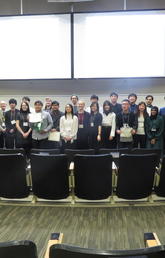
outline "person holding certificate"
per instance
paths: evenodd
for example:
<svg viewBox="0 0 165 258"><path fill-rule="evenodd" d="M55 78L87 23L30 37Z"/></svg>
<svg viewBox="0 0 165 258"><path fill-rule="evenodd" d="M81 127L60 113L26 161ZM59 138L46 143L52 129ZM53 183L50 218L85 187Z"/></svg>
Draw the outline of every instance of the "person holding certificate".
<svg viewBox="0 0 165 258"><path fill-rule="evenodd" d="M48 112L42 110L43 106L43 104L40 100L36 100L34 104L35 111L36 112L29 115L30 126L32 129L32 148L39 149L47 149L49 148L48 141L48 136L51 129L53 125L53 122L51 116Z"/></svg>
<svg viewBox="0 0 165 258"><path fill-rule="evenodd" d="M130 103L128 99L124 99L122 102L122 112L118 113L116 117L116 131L119 136L119 148L131 148L133 144L133 135L135 135L137 127L137 120L134 113L132 112L130 112Z"/></svg>
<svg viewBox="0 0 165 258"><path fill-rule="evenodd" d="M67 104L65 107L65 115L60 118L60 132L62 140L62 151L63 153L64 149L71 149L75 148L76 144L77 135L78 129L78 120L77 116L75 116L73 111L73 107L71 104Z"/></svg>
<svg viewBox="0 0 165 258"><path fill-rule="evenodd" d="M48 137L49 143L49 147L52 148L59 148L60 146L60 130L59 126L60 122L60 118L65 114L59 110L59 102L57 101L53 101L51 107L50 115L51 115L53 122L53 126L49 134L49 139Z"/></svg>

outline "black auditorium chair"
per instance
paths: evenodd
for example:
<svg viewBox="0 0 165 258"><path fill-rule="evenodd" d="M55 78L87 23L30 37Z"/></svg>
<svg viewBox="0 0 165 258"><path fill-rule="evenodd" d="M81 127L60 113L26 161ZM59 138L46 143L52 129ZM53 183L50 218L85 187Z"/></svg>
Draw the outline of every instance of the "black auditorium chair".
<svg viewBox="0 0 165 258"><path fill-rule="evenodd" d="M126 154L130 154L131 153L131 149L129 148L120 148L119 150L118 148L119 154L119 155Z"/></svg>
<svg viewBox="0 0 165 258"><path fill-rule="evenodd" d="M110 154L100 155L81 155L77 154L79 155L75 155L74 160L75 185L75 195L80 198L90 200L100 200L105 199L111 196L112 188L112 157Z"/></svg>
<svg viewBox="0 0 165 258"><path fill-rule="evenodd" d="M153 154L153 153L157 155L157 164L155 165L159 166L161 155L161 149L154 149L140 148L134 148L131 150L131 154L143 154L141 155L146 154Z"/></svg>
<svg viewBox="0 0 165 258"><path fill-rule="evenodd" d="M54 200L56 200L66 198L69 196L68 172L67 165L67 156L64 154L51 155L41 154L31 154L31 163L32 185L32 193L39 198Z"/></svg>
<svg viewBox="0 0 165 258"><path fill-rule="evenodd" d="M68 157L68 161L71 162L74 160L74 156L77 154L92 155L96 154L95 153L95 150L93 149L65 149L64 152L67 156Z"/></svg>
<svg viewBox="0 0 165 258"><path fill-rule="evenodd" d="M99 154L106 154L117 153L120 151L117 149L111 149L105 148L101 148L98 150Z"/></svg>
<svg viewBox="0 0 165 258"><path fill-rule="evenodd" d="M26 182L26 163L25 156L19 153L20 154L0 154L0 197L9 198L24 198L28 196L29 194L29 189Z"/></svg>
<svg viewBox="0 0 165 258"><path fill-rule="evenodd" d="M24 149L22 148L12 149L8 149L0 148L0 154L16 154L20 153L24 155L25 153Z"/></svg>
<svg viewBox="0 0 165 258"><path fill-rule="evenodd" d="M36 245L32 242L27 240L23 241L15 241L0 243L0 257L3 258L37 258L37 249Z"/></svg>
<svg viewBox="0 0 165 258"><path fill-rule="evenodd" d="M65 244L55 244L57 245L52 245L50 248L49 258L57 258L55 257L62 258L105 258L103 257L112 258L134 258L164 258L165 256L165 246L159 246L141 249L129 250L100 250L84 248L78 247Z"/></svg>
<svg viewBox="0 0 165 258"><path fill-rule="evenodd" d="M154 154L134 155L136 154L124 154L126 155L121 155L119 159L119 166L117 183L116 194L119 198L130 199L139 199L148 197L152 192L153 185L156 165L157 160L157 156Z"/></svg>
<svg viewBox="0 0 165 258"><path fill-rule="evenodd" d="M30 153L33 154L50 154L48 155L56 154L60 154L60 149L31 149Z"/></svg>
<svg viewBox="0 0 165 258"><path fill-rule="evenodd" d="M113 160L115 163L118 168L119 162L119 156L123 154L129 154L131 150L127 148L114 149L110 149L102 148L100 149L99 150L99 154L111 154L113 158Z"/></svg>
<svg viewBox="0 0 165 258"><path fill-rule="evenodd" d="M165 197L165 156L164 156L162 161L160 175L159 185L157 186L155 186L155 192L158 196Z"/></svg>
<svg viewBox="0 0 165 258"><path fill-rule="evenodd" d="M113 153L126 154L130 153L130 149L126 148L114 149L100 148L99 150L99 154L109 154Z"/></svg>

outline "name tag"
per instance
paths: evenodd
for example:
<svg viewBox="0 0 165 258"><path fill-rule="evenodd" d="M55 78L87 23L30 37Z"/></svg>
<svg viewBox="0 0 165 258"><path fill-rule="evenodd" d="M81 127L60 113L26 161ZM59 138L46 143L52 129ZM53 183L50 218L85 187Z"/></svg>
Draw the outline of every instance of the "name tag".
<svg viewBox="0 0 165 258"><path fill-rule="evenodd" d="M156 132L156 129L154 128L151 129L152 132Z"/></svg>
<svg viewBox="0 0 165 258"><path fill-rule="evenodd" d="M91 122L91 127L94 127L94 124L95 123Z"/></svg>
<svg viewBox="0 0 165 258"><path fill-rule="evenodd" d="M28 127L28 122L23 122L23 126Z"/></svg>
<svg viewBox="0 0 165 258"><path fill-rule="evenodd" d="M5 123L3 121L2 126L3 127L5 127Z"/></svg>
<svg viewBox="0 0 165 258"><path fill-rule="evenodd" d="M11 122L12 125L16 124L16 122L17 121L13 120Z"/></svg>
<svg viewBox="0 0 165 258"><path fill-rule="evenodd" d="M79 124L79 128L82 128L80 129L84 128L83 124Z"/></svg>
<svg viewBox="0 0 165 258"><path fill-rule="evenodd" d="M125 128L129 128L129 125L126 123L124 123L123 126Z"/></svg>

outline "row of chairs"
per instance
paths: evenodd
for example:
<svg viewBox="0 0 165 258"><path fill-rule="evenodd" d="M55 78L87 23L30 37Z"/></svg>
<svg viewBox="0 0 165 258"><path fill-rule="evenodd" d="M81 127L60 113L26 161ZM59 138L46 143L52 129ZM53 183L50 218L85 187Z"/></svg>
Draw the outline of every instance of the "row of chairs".
<svg viewBox="0 0 165 258"><path fill-rule="evenodd" d="M59 239L49 241L47 249L44 257L47 258L102 258L106 257L113 258L120 258L124 257L129 258L165 258L165 246L161 244L156 234L154 233L145 233L144 236L145 244L146 248L137 249L133 250L99 250L79 247L66 244L62 244ZM12 242L0 243L0 257L7 258L38 258L36 244L30 241L14 241ZM145 239L145 235L151 235L151 238Z"/></svg>
<svg viewBox="0 0 165 258"><path fill-rule="evenodd" d="M158 159L159 160L161 156L161 150L159 149L152 149L140 148L142 149L137 148L129 149L130 148L111 149L102 148L97 151L97 152L93 149L66 149L64 152L65 155L66 153L70 161L73 161L74 155L79 154L93 155L98 154L111 154L116 158L123 154L149 154L154 153L157 155ZM60 154L60 149L31 149L30 153L33 154L50 154L48 155L55 154ZM25 153L24 149L20 148L18 149L8 149L0 148L0 154L9 154L20 153L24 155L25 155Z"/></svg>
<svg viewBox="0 0 165 258"><path fill-rule="evenodd" d="M117 185L114 184L112 166L113 158L111 154L87 155L78 154L74 156L74 168L70 176L68 168L68 159L66 154L51 154L51 155L44 153L40 154L31 154L31 165L32 191L35 196L39 198L54 200L63 199L67 198L70 194L70 189L74 200L76 195L76 197L89 200L102 200L111 196L115 193L119 198L130 199L139 199L149 197L153 190L153 184L154 186L154 190L158 196L165 197L165 156L163 158L160 175L160 180L158 185L154 185L155 171L157 160L157 154L147 154L141 155L127 154L119 156L119 167L117 170ZM0 173L0 197L9 198L23 198L28 197L30 193L30 189L27 185L26 177L27 172L25 156L20 153L16 154L0 154L0 162L1 166ZM71 178L70 185L69 184L69 178Z"/></svg>

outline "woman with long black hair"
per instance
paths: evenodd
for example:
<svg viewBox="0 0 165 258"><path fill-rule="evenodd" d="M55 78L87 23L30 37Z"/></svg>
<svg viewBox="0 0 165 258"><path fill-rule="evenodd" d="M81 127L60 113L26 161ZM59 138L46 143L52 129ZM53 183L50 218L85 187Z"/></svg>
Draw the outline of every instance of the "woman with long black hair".
<svg viewBox="0 0 165 258"><path fill-rule="evenodd" d="M116 127L116 115L111 109L111 105L110 101L106 100L103 104L103 115L101 135L101 144L103 148L115 148L116 146L115 142L114 142Z"/></svg>
<svg viewBox="0 0 165 258"><path fill-rule="evenodd" d="M64 151L64 149L71 149L75 148L76 141L77 137L78 125L78 120L77 116L74 115L73 111L73 107L71 104L67 104L65 107L65 115L60 118L60 132L62 140L62 151Z"/></svg>
<svg viewBox="0 0 165 258"><path fill-rule="evenodd" d="M16 137L16 147L19 148L24 148L27 155L28 157L29 155L29 154L32 142L32 133L31 135L32 130L29 125L29 115L30 111L29 104L26 102L22 102L21 105L20 109L20 113L18 115L17 113L16 122L16 126L17 130Z"/></svg>
<svg viewBox="0 0 165 258"><path fill-rule="evenodd" d="M137 113L135 114L137 121L137 129L135 134L133 138L134 140L133 147L136 148L140 147L141 148L146 148L146 129L145 131L146 125L146 119L147 119L149 115L148 115L146 106L145 102L140 102L137 107Z"/></svg>
<svg viewBox="0 0 165 258"><path fill-rule="evenodd" d="M89 148L94 149L95 149L97 152L100 146L101 136L102 116L99 112L99 106L97 102L93 102L90 106L91 111L90 113L90 117L89 134Z"/></svg>

